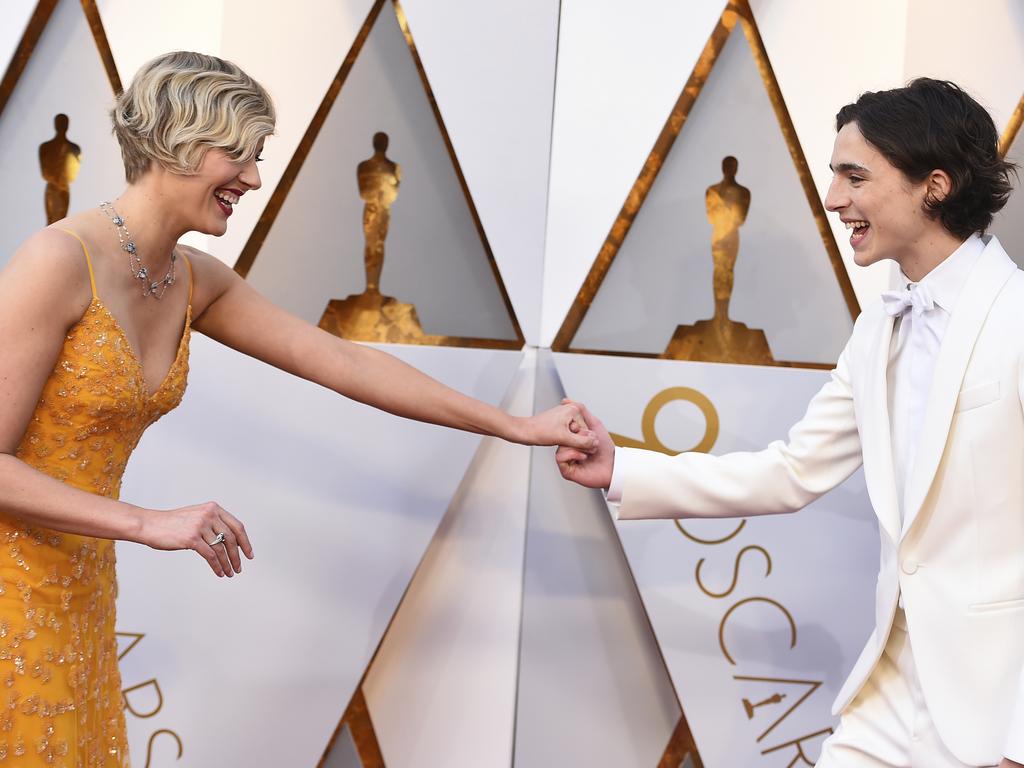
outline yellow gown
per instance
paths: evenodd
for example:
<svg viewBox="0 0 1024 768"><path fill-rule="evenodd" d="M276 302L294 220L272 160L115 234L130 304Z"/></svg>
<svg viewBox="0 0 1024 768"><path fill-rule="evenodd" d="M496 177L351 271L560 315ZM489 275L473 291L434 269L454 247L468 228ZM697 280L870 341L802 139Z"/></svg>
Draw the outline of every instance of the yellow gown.
<svg viewBox="0 0 1024 768"><path fill-rule="evenodd" d="M31 527L0 512L0 768L5 765L76 768L122 768L129 765L115 626L116 577L114 541ZM177 356L158 390L148 393L141 366L120 325L98 297L89 253L83 242L93 297L83 316L68 332L56 364L17 451L18 458L47 475L87 492L118 499L123 470L144 429L180 403L186 385L191 316L192 272L188 259L189 303Z"/></svg>

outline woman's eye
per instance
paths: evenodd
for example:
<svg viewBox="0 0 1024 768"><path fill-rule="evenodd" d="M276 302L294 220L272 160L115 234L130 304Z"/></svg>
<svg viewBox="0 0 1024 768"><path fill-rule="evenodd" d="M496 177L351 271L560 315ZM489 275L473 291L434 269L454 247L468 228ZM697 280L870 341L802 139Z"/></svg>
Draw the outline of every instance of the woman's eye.
<svg viewBox="0 0 1024 768"><path fill-rule="evenodd" d="M255 158L256 163L257 162L261 162L263 161L263 157L261 155L257 155Z"/></svg>

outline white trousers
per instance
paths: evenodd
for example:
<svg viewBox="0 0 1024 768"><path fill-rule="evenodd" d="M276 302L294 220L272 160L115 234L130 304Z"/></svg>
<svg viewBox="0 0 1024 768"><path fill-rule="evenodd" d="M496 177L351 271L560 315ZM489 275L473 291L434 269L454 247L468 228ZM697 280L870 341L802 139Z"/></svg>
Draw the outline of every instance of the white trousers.
<svg viewBox="0 0 1024 768"><path fill-rule="evenodd" d="M938 736L923 697L902 610L898 610L894 625L880 661L860 692L842 714L838 728L824 743L816 768L982 768L963 764L951 754Z"/></svg>

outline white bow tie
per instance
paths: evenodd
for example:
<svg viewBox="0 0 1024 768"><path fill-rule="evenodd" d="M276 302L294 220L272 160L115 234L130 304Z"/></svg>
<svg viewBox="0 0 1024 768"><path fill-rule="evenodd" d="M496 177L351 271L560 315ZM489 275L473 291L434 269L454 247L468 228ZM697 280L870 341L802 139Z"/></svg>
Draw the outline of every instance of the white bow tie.
<svg viewBox="0 0 1024 768"><path fill-rule="evenodd" d="M884 291L881 295L884 308L888 315L895 317L903 314L910 308L915 316L920 316L925 312L935 308L935 303L927 287L919 283L909 284L907 289L895 291Z"/></svg>

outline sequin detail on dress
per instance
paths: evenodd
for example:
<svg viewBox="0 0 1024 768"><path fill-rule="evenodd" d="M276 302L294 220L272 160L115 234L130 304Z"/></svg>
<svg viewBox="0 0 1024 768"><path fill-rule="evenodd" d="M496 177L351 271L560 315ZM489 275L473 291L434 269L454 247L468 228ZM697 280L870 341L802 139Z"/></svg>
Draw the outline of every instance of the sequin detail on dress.
<svg viewBox="0 0 1024 768"><path fill-rule="evenodd" d="M129 765L115 630L116 575L113 541L32 528L0 513L0 765L76 768L123 768ZM179 404L186 386L191 316L189 305L176 359L156 392L148 393L142 370L121 327L94 293L94 297L80 320L71 328L17 452L19 458L44 473L87 492L117 498L127 460L147 427Z"/></svg>

